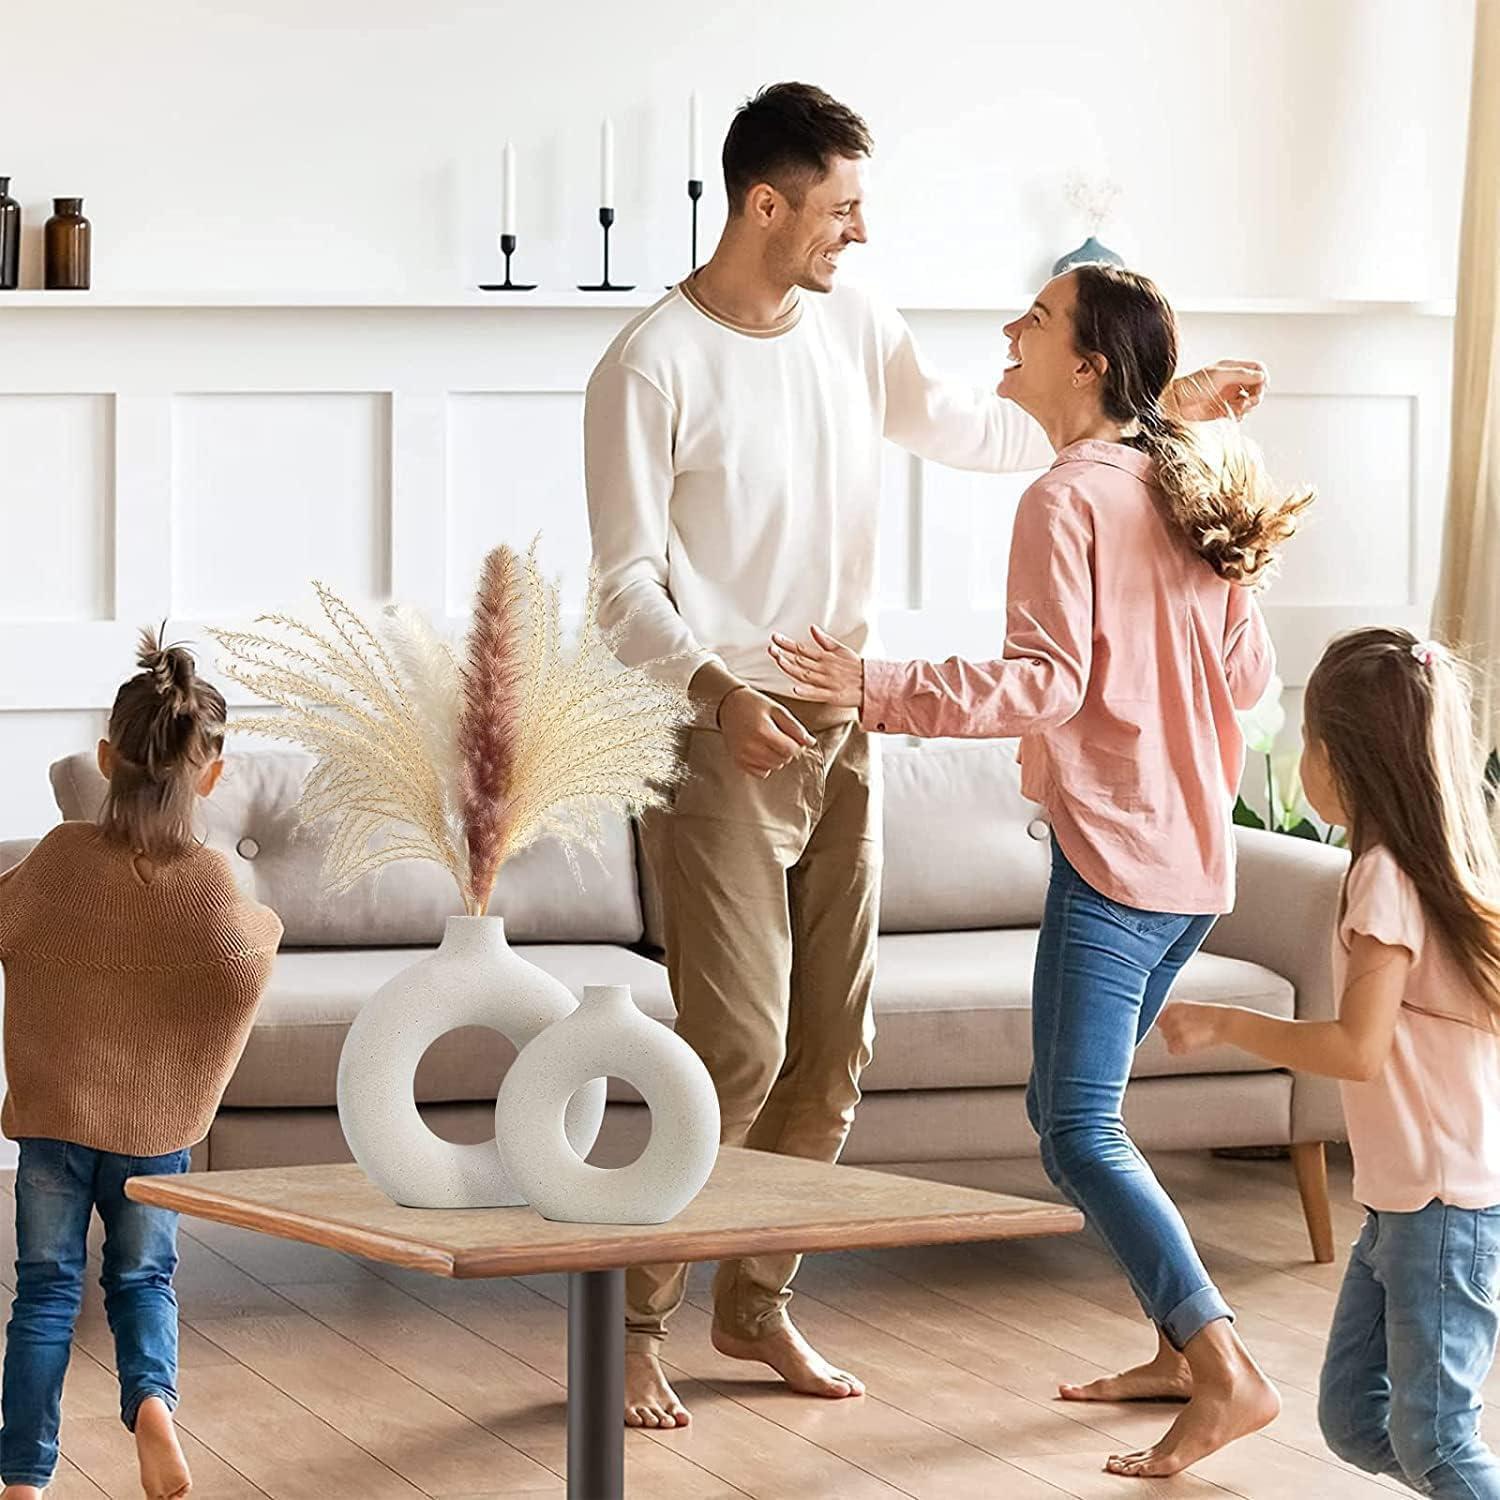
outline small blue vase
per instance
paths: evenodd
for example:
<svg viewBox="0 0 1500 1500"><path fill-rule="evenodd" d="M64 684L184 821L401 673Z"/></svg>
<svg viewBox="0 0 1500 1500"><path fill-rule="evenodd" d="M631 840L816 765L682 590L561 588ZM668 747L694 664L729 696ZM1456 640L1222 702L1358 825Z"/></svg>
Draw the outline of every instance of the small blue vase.
<svg viewBox="0 0 1500 1500"><path fill-rule="evenodd" d="M1057 276L1078 265L1089 263L1103 263L1123 268L1125 264L1122 256L1101 243L1091 234L1081 245L1058 259L1052 267L1052 275Z"/></svg>

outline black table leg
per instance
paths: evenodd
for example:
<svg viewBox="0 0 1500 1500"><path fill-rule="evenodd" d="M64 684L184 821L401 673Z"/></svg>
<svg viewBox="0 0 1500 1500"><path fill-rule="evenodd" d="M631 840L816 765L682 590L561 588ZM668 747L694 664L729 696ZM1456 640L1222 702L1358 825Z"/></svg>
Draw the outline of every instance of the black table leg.
<svg viewBox="0 0 1500 1500"><path fill-rule="evenodd" d="M570 1273L568 1299L567 1500L623 1500L624 1490L624 1270Z"/></svg>

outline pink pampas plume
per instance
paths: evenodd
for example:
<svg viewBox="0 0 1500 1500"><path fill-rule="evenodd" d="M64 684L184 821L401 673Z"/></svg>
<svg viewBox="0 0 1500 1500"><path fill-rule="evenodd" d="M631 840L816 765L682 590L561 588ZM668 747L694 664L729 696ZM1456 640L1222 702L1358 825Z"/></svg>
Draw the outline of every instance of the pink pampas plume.
<svg viewBox="0 0 1500 1500"><path fill-rule="evenodd" d="M469 858L469 887L465 903L471 915L484 915L506 850L511 786L520 731L521 696L526 674L526 619L523 564L513 550L502 545L489 553L484 562L468 643L464 674L464 700L458 727L463 815Z"/></svg>

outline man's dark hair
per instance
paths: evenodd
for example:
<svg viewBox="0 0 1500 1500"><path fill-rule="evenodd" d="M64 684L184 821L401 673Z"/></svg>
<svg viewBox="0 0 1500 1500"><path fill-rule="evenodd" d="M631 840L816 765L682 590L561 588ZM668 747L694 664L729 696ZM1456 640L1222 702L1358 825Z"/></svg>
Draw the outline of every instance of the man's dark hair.
<svg viewBox="0 0 1500 1500"><path fill-rule="evenodd" d="M738 111L725 138L722 161L730 214L741 212L746 194L756 183L767 182L797 204L809 183L822 179L834 158L869 156L873 146L871 133L861 117L816 86L788 81L763 88Z"/></svg>

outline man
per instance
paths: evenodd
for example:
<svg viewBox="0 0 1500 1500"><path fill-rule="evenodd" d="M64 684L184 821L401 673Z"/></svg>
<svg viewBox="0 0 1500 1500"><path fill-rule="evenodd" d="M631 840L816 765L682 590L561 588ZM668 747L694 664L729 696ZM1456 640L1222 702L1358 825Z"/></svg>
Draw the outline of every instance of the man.
<svg viewBox="0 0 1500 1500"><path fill-rule="evenodd" d="M881 446L886 437L924 458L978 471L1044 469L1054 456L1042 431L1016 407L984 392L939 382L922 364L904 321L854 288L835 287L841 254L866 238L863 204L870 132L853 111L806 84L767 87L736 115L722 150L730 217L711 260L619 335L592 375L585 407L586 483L603 623L624 626L620 655L631 664L663 658L700 706L686 749L689 774L669 812L645 824L646 850L660 899L678 1031L700 1054L717 1084L724 1143L835 1161L852 1121L873 1036L870 1007L880 874L879 765L854 714L780 696L786 681L766 651L772 631L797 636L815 621L860 652L873 627ZM776 1254L723 1263L714 1286L713 1344L727 1356L769 1364L796 1390L829 1398L862 1394L860 1381L826 1362L798 1332L786 1313L798 1256ZM659 1364L668 1319L684 1297L685 1266L637 1269L628 1279L626 1422L668 1428L690 1420ZM1250 409L1265 379L1258 366L1221 366L1192 378L1198 401L1175 391L1187 417Z"/></svg>

